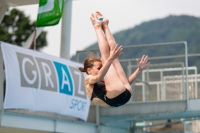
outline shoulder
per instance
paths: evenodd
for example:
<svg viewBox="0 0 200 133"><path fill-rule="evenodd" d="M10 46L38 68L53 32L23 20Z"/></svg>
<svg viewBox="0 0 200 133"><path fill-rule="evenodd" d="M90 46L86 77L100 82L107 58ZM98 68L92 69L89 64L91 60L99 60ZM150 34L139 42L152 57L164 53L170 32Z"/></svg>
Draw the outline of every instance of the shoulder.
<svg viewBox="0 0 200 133"><path fill-rule="evenodd" d="M85 79L85 83L88 84L94 84L99 81L99 78L96 76L91 75L87 75Z"/></svg>
<svg viewBox="0 0 200 133"><path fill-rule="evenodd" d="M85 79L86 84L89 84L89 80L93 77L91 75L87 75Z"/></svg>
<svg viewBox="0 0 200 133"><path fill-rule="evenodd" d="M88 80L92 78L92 75L87 75L85 79L86 80Z"/></svg>

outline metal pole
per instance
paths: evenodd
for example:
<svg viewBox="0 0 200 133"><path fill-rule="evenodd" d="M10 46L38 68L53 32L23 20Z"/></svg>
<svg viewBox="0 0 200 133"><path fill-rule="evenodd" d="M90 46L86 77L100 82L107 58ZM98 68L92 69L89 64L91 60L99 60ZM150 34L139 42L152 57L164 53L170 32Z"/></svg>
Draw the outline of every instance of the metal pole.
<svg viewBox="0 0 200 133"><path fill-rule="evenodd" d="M160 92L159 83L155 84L157 85L157 101L160 101Z"/></svg>
<svg viewBox="0 0 200 133"><path fill-rule="evenodd" d="M187 99L186 97L187 105L187 111L188 109L188 103L189 97L188 84L188 55L187 42L184 42L185 48L185 66L186 70L185 68L186 74L186 89Z"/></svg>
<svg viewBox="0 0 200 133"><path fill-rule="evenodd" d="M99 125L100 123L100 108L97 104L96 106L96 124Z"/></svg>
<svg viewBox="0 0 200 133"><path fill-rule="evenodd" d="M198 91L196 90L198 90L197 77L197 67L195 70L195 97L197 100L198 96Z"/></svg>
<svg viewBox="0 0 200 133"><path fill-rule="evenodd" d="M29 37L26 41L27 42L21 43L21 44L23 48L25 48L29 49L31 45L33 42L34 40L34 44L35 46L35 41L42 32L44 28L45 27L37 27Z"/></svg>
<svg viewBox="0 0 200 133"><path fill-rule="evenodd" d="M164 91L163 78L163 71L160 71L160 75L161 83L161 100L164 100L164 92L162 91Z"/></svg>
<svg viewBox="0 0 200 133"><path fill-rule="evenodd" d="M35 34L34 39L33 37L34 41L33 39L34 50L36 50L36 40L37 30L36 29L34 30Z"/></svg>
<svg viewBox="0 0 200 133"><path fill-rule="evenodd" d="M184 65L182 62L182 79L181 90L182 94L181 99L185 99L185 89L183 89L184 83L184 76L185 78L184 74L185 76ZM184 88L185 88L185 87L184 86Z"/></svg>
<svg viewBox="0 0 200 133"><path fill-rule="evenodd" d="M70 49L71 33L71 24L72 8L72 0L66 0L64 4L64 10L62 20L61 36L61 43L60 52L60 56L61 58L70 59Z"/></svg>
<svg viewBox="0 0 200 133"><path fill-rule="evenodd" d="M56 132L57 128L57 119L55 119L54 122L54 132Z"/></svg>
<svg viewBox="0 0 200 133"><path fill-rule="evenodd" d="M96 133L100 133L100 108L97 104L96 106L96 122L97 126L96 129Z"/></svg>
<svg viewBox="0 0 200 133"><path fill-rule="evenodd" d="M150 89L148 89L150 88L146 89L146 84L145 87L145 97L148 97L145 99L149 101L150 100L149 95L149 93ZM148 69L149 71L149 67L146 68L147 72L146 75L147 79L146 77L146 82L149 83L149 73Z"/></svg>
<svg viewBox="0 0 200 133"><path fill-rule="evenodd" d="M145 101L146 101L145 94L145 84L143 82L142 87L142 100ZM143 70L142 73L142 81L145 81L145 74Z"/></svg>
<svg viewBox="0 0 200 133"><path fill-rule="evenodd" d="M131 74L131 63L132 62L128 61L127 71L127 75L130 76Z"/></svg>

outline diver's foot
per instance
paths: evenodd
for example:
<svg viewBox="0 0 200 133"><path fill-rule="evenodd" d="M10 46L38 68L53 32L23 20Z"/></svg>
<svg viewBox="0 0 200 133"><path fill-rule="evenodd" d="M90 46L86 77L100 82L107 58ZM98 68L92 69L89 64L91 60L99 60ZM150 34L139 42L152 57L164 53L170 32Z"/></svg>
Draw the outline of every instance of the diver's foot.
<svg viewBox="0 0 200 133"><path fill-rule="evenodd" d="M104 22L98 21L95 17L93 13L90 17L90 19L95 29L96 28L101 28L102 27L102 23Z"/></svg>
<svg viewBox="0 0 200 133"><path fill-rule="evenodd" d="M95 14L95 15L98 20L103 22L103 26L108 26L109 20L103 16L100 12L97 11Z"/></svg>

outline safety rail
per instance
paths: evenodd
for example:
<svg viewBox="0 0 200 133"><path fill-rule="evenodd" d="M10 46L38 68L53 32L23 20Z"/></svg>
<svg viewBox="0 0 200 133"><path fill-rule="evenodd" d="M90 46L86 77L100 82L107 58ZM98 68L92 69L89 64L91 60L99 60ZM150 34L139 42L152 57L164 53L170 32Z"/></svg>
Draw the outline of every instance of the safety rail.
<svg viewBox="0 0 200 133"><path fill-rule="evenodd" d="M133 96L131 100L129 102L134 101L132 102L143 101L150 101L145 97L151 97L150 100L152 99L156 100L155 96L159 97L159 100L170 100L168 99L174 100L174 98L166 97L165 93L164 92L166 91L158 91L162 93L158 93L156 95L153 91L155 87L155 86L150 87L149 83L150 85L153 79L154 81L154 77L158 76L162 77L158 82L162 81L159 85L164 89L165 89L164 82L164 76L168 76L164 74L163 73L163 69L165 69L165 71L170 71L171 73L176 73L172 70L175 66L175 68L180 67L178 68L179 72L175 75L183 75L181 76L186 78L183 80L182 78L182 84L180 93L183 93L181 97L181 99L185 99L187 100L189 99L188 86L188 57L187 42L183 41L179 41L181 42L171 42L161 43L149 44L145 44L126 46L123 47L124 51L131 50L136 52L141 51L142 51L141 56L144 54L149 54L143 52L147 51L146 52L148 51L143 49L149 49L149 51L153 49L157 49L156 50L168 48L172 46L173 48L176 44L178 46L180 45L184 47L184 52L183 54L171 55L158 55L153 57L149 57L149 61L151 62L151 65L146 69L142 71L142 74L137 77L138 80L139 78L142 85L143 86L139 89L135 90L133 85L132 84L133 90ZM136 62L135 61L136 58L128 59L124 59L120 57L120 61L125 72L128 76L132 74L135 70L137 66ZM77 51L76 54L76 61L79 62L83 63L83 57L87 57L83 55L89 51L90 51L97 55L98 56L100 56L100 52L99 49L92 49L90 50ZM157 74L158 75L155 74L153 78L149 76L149 70L153 68L158 67L155 71L158 71L157 69L161 69L159 71L162 71L159 75ZM169 62L169 59L177 59L173 62ZM194 54L196 55L191 55L194 56L200 56L199 54ZM123 54L129 54L131 53L127 52ZM152 89L152 91L147 91L148 89ZM179 98L175 98L175 100L180 99L180 97ZM159 68L159 66L163 66L161 67ZM170 70L166 69L170 68ZM140 86L136 86L134 87L138 87Z"/></svg>

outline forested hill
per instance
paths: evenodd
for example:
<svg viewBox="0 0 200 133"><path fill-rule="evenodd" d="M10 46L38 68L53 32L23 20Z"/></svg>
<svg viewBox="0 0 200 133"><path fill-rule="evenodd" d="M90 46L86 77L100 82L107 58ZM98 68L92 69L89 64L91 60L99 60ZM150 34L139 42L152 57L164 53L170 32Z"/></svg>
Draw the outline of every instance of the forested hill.
<svg viewBox="0 0 200 133"><path fill-rule="evenodd" d="M187 41L188 45L188 52L189 54L196 53L200 53L200 18L195 17L191 16L182 15L180 16L173 16L173 15L162 19L158 19L146 22L143 23L132 28L115 33L114 35L116 42L120 45L126 46L144 44L158 43L169 42L183 41ZM160 55L159 52L165 52L165 55L172 55L181 51L184 51L184 47L177 47L175 46L168 49L148 51L146 52L149 56ZM138 57L139 52L129 52L124 51L126 58L129 58ZM200 56L196 58L189 62L189 65L193 65L198 66L200 65L200 61L196 60L199 58L200 60ZM98 48L97 42L84 50L94 49ZM72 60L76 59L73 55Z"/></svg>

